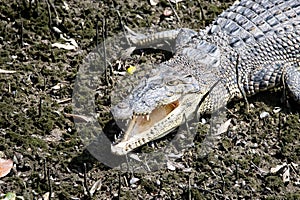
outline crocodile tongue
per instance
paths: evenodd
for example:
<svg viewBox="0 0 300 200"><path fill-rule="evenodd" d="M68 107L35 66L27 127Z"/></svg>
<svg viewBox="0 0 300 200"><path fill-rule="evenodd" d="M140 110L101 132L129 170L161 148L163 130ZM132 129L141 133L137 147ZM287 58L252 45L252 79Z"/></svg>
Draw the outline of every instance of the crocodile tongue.
<svg viewBox="0 0 300 200"><path fill-rule="evenodd" d="M154 126L154 124L155 124L168 116L168 114L172 112L173 110L179 106L179 101L177 100L173 102L166 105L161 106L154 109L148 116L134 115L128 126L123 138L122 141L123 142L127 141L130 136L133 136L142 133L147 130Z"/></svg>

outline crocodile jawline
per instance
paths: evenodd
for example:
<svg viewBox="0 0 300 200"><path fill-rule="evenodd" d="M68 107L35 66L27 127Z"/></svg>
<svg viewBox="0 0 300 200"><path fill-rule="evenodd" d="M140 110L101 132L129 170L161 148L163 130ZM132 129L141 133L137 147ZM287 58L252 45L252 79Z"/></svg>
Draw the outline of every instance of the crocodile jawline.
<svg viewBox="0 0 300 200"><path fill-rule="evenodd" d="M133 116L130 122L122 140L122 142L127 141L129 135L142 133L147 130L154 126L157 123L165 118L174 110L180 105L179 100L177 100L170 103L156 108L150 113L148 117L145 115L133 115Z"/></svg>

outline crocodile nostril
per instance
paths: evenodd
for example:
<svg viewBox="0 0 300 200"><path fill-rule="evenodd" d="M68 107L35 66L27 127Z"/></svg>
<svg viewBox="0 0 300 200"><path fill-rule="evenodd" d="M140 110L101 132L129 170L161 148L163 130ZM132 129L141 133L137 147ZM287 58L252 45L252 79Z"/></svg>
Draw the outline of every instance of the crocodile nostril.
<svg viewBox="0 0 300 200"><path fill-rule="evenodd" d="M151 84L150 87L150 89L155 90L157 87L157 85L155 84Z"/></svg>
<svg viewBox="0 0 300 200"><path fill-rule="evenodd" d="M165 95L168 97L170 97L174 96L174 92L172 91L167 91L169 92Z"/></svg>
<svg viewBox="0 0 300 200"><path fill-rule="evenodd" d="M117 107L121 109L125 109L129 108L129 104L124 102L122 102L118 104Z"/></svg>

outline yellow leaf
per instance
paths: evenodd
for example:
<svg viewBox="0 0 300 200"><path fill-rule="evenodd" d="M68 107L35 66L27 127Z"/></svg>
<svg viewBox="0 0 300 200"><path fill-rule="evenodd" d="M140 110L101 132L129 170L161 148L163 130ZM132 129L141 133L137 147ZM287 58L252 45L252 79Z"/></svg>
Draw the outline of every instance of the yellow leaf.
<svg viewBox="0 0 300 200"><path fill-rule="evenodd" d="M129 66L131 67L127 68L126 72L127 70L127 74L128 73L132 75L136 70L136 67L134 66Z"/></svg>

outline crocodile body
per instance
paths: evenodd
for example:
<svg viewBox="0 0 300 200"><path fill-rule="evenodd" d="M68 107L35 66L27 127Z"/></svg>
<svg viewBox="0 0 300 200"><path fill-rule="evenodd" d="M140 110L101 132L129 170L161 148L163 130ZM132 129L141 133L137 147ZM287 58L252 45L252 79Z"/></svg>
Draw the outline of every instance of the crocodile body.
<svg viewBox="0 0 300 200"><path fill-rule="evenodd" d="M116 119L131 119L123 139L118 143L112 146L112 151L117 154L125 154L135 148L148 142L159 138L167 134L183 123L185 117L191 117L196 112L202 113L210 112L219 106L215 106L217 101L227 102L233 99L239 99L284 84L296 102L300 102L300 7L300 0L289 0L244 0L236 3L224 12L207 28L198 32L188 29L179 29L162 32L151 35L137 35L131 39L136 46L146 45L162 40L175 40L176 48L173 58L160 64L156 69L151 71L151 75L140 82L122 102L112 108L112 113ZM216 84L215 93L206 95Z"/></svg>

